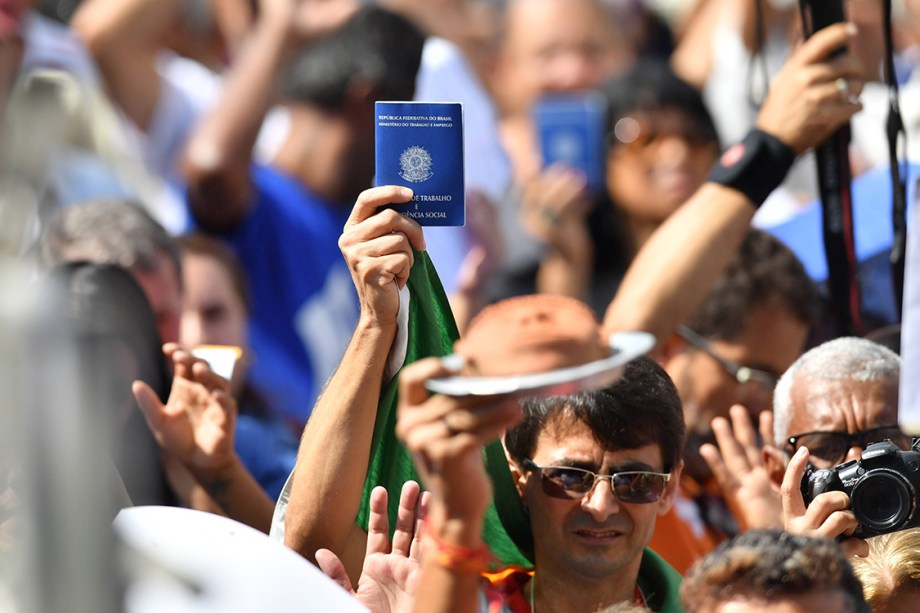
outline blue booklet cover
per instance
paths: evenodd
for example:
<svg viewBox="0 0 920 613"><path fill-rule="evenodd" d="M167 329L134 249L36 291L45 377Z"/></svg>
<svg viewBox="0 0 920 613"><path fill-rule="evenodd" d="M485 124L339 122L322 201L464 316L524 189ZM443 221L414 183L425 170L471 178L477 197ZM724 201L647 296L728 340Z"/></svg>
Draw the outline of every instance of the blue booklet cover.
<svg viewBox="0 0 920 613"><path fill-rule="evenodd" d="M577 95L557 95L540 99L536 105L534 115L544 167L557 163L562 163L584 173L590 190L596 194L604 189L605 154L604 141L605 110L603 100L598 94L589 93Z"/></svg>
<svg viewBox="0 0 920 613"><path fill-rule="evenodd" d="M393 209L416 220L420 225L437 226L465 226L464 156L463 150L462 103L398 102L376 102L375 119L376 185L402 185L414 190L414 198L408 204L394 205Z"/></svg>

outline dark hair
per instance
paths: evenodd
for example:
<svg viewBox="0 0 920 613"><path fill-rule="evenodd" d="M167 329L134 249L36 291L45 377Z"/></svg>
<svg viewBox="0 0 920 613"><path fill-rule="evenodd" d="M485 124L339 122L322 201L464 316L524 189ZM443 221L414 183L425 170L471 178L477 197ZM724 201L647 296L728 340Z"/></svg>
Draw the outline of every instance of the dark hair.
<svg viewBox="0 0 920 613"><path fill-rule="evenodd" d="M175 242L161 225L150 216L138 203L115 199L89 201L65 208L53 218L42 238L42 258L47 265L55 265L70 261L90 261L102 264L115 264L127 269L133 268L148 272L156 271L157 267L156 256L160 253L166 254L176 268L177 275L181 280L181 267L178 249Z"/></svg>
<svg viewBox="0 0 920 613"><path fill-rule="evenodd" d="M131 392L132 381L138 379L148 383L164 403L169 393L171 380L161 346L153 313L142 290L130 273L118 266L83 263L70 263L52 269L37 289L42 312L35 315L49 321L63 320L63 342L75 348L79 373L78 392L112 429L111 446L112 459L134 504L175 504L175 498L166 482L160 458L160 450Z"/></svg>
<svg viewBox="0 0 920 613"><path fill-rule="evenodd" d="M687 613L710 610L719 604L736 598L750 600L771 602L815 592L838 591L847 597L849 613L869 613L870 609L863 596L862 587L838 545L831 540L791 534L776 530L748 531L721 544L692 567L686 576L681 588L681 597Z"/></svg>
<svg viewBox="0 0 920 613"><path fill-rule="evenodd" d="M411 100L414 94L416 76L420 63L425 37L408 19L376 6L364 6L347 23L324 39L304 50L295 60L285 78L283 95L292 101L316 105L331 109L339 107L345 98L349 85L360 78L373 87L376 100Z"/></svg>
<svg viewBox="0 0 920 613"><path fill-rule="evenodd" d="M647 58L638 61L624 73L603 85L598 89L605 99L607 108L606 130L608 135L612 133L617 122L624 117L638 111L652 111L662 109L677 109L686 113L699 124L705 133L710 134L714 143L719 143L716 126L699 91L674 73L666 60Z"/></svg>
<svg viewBox="0 0 920 613"><path fill-rule="evenodd" d="M248 314L251 310L251 296L246 275L236 255L226 244L208 235L198 232L194 232L177 238L177 241L181 251L185 254L194 254L212 258L218 262L228 273L233 288L242 302Z"/></svg>
<svg viewBox="0 0 920 613"><path fill-rule="evenodd" d="M608 450L635 449L651 444L659 444L665 470L670 471L680 462L683 450L685 425L680 401L676 388L665 371L650 358L642 357L628 363L621 378L608 388L564 396L528 399L521 402L524 414L524 420L505 434L505 446L513 459L519 463L532 456L540 433L553 421L563 416L585 423L592 431L598 443Z"/></svg>
<svg viewBox="0 0 920 613"><path fill-rule="evenodd" d="M815 323L821 304L817 288L794 253L775 237L762 231L751 228L735 256L703 303L686 324L707 339L718 340L729 340L737 338L742 332L747 317L754 306L772 303L780 305L790 311L796 318L810 326Z"/></svg>

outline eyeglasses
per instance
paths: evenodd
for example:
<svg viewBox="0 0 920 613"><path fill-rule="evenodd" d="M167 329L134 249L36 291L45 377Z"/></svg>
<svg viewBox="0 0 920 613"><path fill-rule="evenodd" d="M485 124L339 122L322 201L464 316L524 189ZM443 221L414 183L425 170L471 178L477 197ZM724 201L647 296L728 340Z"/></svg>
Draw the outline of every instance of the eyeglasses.
<svg viewBox="0 0 920 613"><path fill-rule="evenodd" d="M540 472L543 493L551 497L565 499L575 499L583 497L592 491L598 480L609 479L613 494L622 502L637 504L651 503L660 500L671 474L646 471L626 471L608 475L598 474L588 470L573 467L539 466L529 459L524 459L523 464L525 469Z"/></svg>
<svg viewBox="0 0 920 613"><path fill-rule="evenodd" d="M755 391L767 394L772 394L778 379L776 375L763 370L752 368L742 365L718 355L712 348L710 342L687 326L678 326L677 333L692 346L704 352L715 361L744 388L755 388L746 390L742 388L742 395L747 391Z"/></svg>
<svg viewBox="0 0 920 613"><path fill-rule="evenodd" d="M690 147L696 149L713 149L717 147L718 140L714 132L698 125L688 118L686 121L670 122L655 121L641 116L627 116L619 119L615 124L613 130L608 137L609 146L623 145L632 150L643 150L660 141L663 137L672 136L680 138Z"/></svg>
<svg viewBox="0 0 920 613"><path fill-rule="evenodd" d="M815 431L792 436L787 439L787 450L793 453L802 447L808 448L810 457L825 462L830 466L839 464L843 462L849 449L855 446L865 448L871 443L890 440L902 449L910 449L912 441L911 437L903 433L898 425L887 425L853 433L838 431Z"/></svg>

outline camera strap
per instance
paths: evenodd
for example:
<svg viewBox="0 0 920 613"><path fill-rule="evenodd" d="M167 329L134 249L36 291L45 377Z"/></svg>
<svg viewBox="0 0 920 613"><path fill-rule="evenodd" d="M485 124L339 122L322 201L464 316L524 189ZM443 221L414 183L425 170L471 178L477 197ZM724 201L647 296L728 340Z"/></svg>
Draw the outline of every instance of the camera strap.
<svg viewBox="0 0 920 613"><path fill-rule="evenodd" d="M850 127L848 122L815 149L815 154L822 207L823 234L826 258L828 266L828 286L839 333L843 335L860 335L863 331L860 292L856 274L858 264L855 249L851 187L852 176L849 159ZM803 29L806 37L827 26L844 20L842 1L800 0Z"/></svg>
<svg viewBox="0 0 920 613"><path fill-rule="evenodd" d="M886 131L888 146L890 175L892 188L892 210L893 240L890 257L892 279L899 319L902 314L904 284L907 231L906 214L906 195L907 175L909 167L906 163L902 174L899 159L907 160L907 136L900 111L899 100L899 87L894 62L894 50L892 28L892 0L883 0L883 22L885 49L883 69L888 92L889 105L886 126Z"/></svg>

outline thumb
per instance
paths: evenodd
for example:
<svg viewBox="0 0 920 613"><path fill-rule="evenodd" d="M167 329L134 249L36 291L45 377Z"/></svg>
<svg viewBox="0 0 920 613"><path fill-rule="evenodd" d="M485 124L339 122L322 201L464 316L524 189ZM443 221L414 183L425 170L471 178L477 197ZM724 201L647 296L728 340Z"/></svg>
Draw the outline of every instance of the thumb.
<svg viewBox="0 0 920 613"><path fill-rule="evenodd" d="M320 549L316 551L315 557L317 564L324 574L325 574L341 587L351 593L355 592L343 564L336 554L327 549Z"/></svg>

